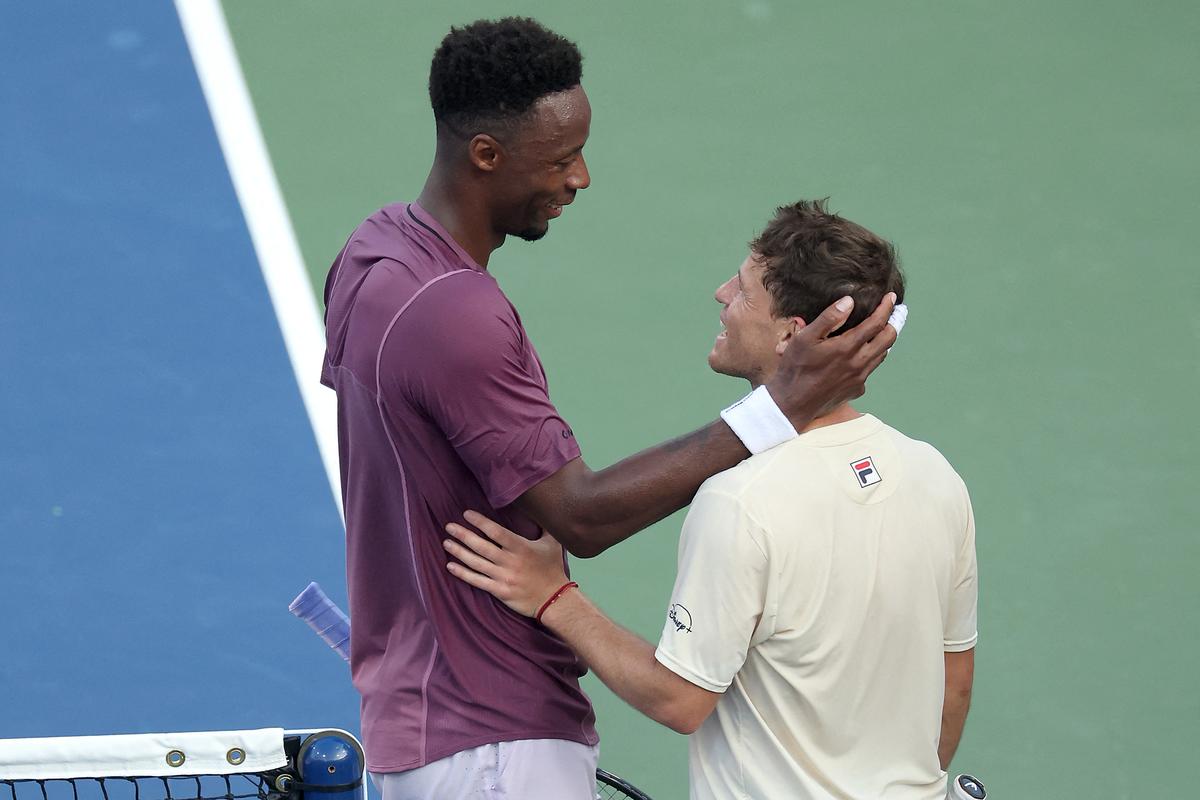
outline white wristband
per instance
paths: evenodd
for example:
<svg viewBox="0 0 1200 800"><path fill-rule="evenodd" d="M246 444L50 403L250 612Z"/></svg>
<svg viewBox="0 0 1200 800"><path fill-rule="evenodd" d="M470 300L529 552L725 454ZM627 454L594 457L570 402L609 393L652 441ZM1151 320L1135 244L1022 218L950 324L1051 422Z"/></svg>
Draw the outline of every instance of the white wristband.
<svg viewBox="0 0 1200 800"><path fill-rule="evenodd" d="M720 415L752 454L760 453L792 439L798 435L790 421L780 410L764 385L760 386L745 397L722 411Z"/></svg>
<svg viewBox="0 0 1200 800"><path fill-rule="evenodd" d="M748 395L722 411L720 415L751 453L758 454L794 438L798 435L790 421L777 406L764 385L760 386ZM908 317L908 307L904 304L897 304L887 322L900 334Z"/></svg>

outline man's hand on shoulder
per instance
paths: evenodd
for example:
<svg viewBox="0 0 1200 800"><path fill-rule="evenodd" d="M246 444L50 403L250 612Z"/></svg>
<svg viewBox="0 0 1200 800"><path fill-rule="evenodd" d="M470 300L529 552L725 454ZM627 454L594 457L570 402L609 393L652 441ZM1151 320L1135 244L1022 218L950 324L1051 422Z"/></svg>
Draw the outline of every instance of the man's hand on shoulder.
<svg viewBox="0 0 1200 800"><path fill-rule="evenodd" d="M882 363L898 334L888 323L897 297L889 292L872 314L852 329L836 337L829 337L842 326L853 311L853 302L849 296L832 305L793 337L781 359L779 369L766 385L771 397L799 431L814 419L863 394L867 378Z"/></svg>

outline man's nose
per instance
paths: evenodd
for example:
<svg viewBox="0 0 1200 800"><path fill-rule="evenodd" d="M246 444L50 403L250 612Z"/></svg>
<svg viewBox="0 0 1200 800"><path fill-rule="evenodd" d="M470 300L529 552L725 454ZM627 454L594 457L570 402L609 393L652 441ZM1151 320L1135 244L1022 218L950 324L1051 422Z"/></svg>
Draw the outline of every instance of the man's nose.
<svg viewBox="0 0 1200 800"><path fill-rule="evenodd" d="M577 162L577 166L568 179L568 187L576 191L588 188L590 185L590 174L582 154L580 154Z"/></svg>

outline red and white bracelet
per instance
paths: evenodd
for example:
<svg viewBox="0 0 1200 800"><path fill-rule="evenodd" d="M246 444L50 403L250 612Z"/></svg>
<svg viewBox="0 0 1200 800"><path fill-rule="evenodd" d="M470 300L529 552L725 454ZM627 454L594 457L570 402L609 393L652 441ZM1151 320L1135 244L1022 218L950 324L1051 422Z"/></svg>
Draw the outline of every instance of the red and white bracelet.
<svg viewBox="0 0 1200 800"><path fill-rule="evenodd" d="M559 599L564 592L573 587L578 589L579 583L572 581L568 581L551 595L551 597L540 607L535 616L535 620L540 622L543 614L550 606Z"/></svg>

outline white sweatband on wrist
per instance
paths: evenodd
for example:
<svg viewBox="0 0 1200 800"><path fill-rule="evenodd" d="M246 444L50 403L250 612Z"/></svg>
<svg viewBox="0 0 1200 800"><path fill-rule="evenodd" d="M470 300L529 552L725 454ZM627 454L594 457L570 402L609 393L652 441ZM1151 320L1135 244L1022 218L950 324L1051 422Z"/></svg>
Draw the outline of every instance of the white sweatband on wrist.
<svg viewBox="0 0 1200 800"><path fill-rule="evenodd" d="M722 411L720 415L751 453L758 454L790 440L798 435L790 421L782 412L771 397L765 386L760 386L751 393Z"/></svg>
<svg viewBox="0 0 1200 800"><path fill-rule="evenodd" d="M765 386L760 386L748 395L722 411L720 415L751 453L758 454L790 440L798 435L790 421L781 411L770 395ZM896 304L888 321L898 335L905 325L909 311L905 304Z"/></svg>

